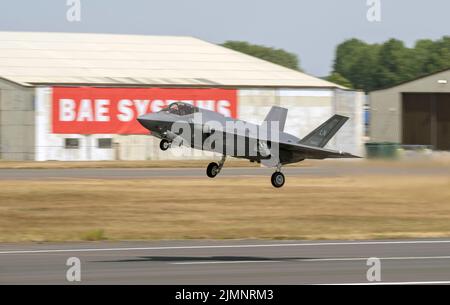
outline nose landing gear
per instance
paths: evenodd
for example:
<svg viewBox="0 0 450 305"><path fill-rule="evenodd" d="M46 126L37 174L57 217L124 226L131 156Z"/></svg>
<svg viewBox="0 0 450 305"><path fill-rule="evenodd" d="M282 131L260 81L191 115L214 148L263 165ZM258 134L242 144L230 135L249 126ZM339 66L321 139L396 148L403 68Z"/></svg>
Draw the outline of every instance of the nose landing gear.
<svg viewBox="0 0 450 305"><path fill-rule="evenodd" d="M218 164L214 162L211 162L208 166L206 172L208 177L213 178L220 172L223 166L226 159L226 156L224 155Z"/></svg>
<svg viewBox="0 0 450 305"><path fill-rule="evenodd" d="M164 151L165 151L170 148L171 144L171 142L167 141L169 140L164 139L162 141L161 139L160 146L159 144L161 150Z"/></svg>

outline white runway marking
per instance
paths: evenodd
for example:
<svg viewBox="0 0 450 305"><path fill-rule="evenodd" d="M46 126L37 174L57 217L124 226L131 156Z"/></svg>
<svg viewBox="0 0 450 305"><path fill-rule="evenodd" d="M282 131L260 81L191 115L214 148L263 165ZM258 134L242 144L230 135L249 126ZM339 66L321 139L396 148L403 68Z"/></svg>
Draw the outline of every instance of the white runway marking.
<svg viewBox="0 0 450 305"><path fill-rule="evenodd" d="M396 245L419 244L450 244L450 240L417 240L415 241L383 241L339 242L308 243L264 244L213 245L193 246L176 246L154 247L140 247L106 248L89 248L67 249L52 249L30 250L12 250L0 251L0 255L17 254L27 254L50 253L63 253L86 252L108 252L131 251L172 250L207 249L236 248L252 248L275 247L299 247L310 246L314 247L327 246L354 245L364 246L365 245Z"/></svg>
<svg viewBox="0 0 450 305"><path fill-rule="evenodd" d="M348 285L428 285L435 285L450 284L450 281L419 281L415 282L372 282L352 283L344 283L324 284L315 284L318 285L331 285L335 286L335 285L339 286Z"/></svg>
<svg viewBox="0 0 450 305"><path fill-rule="evenodd" d="M441 259L450 259L450 256L426 256L422 257L377 257L378 259L383 260L420 260ZM296 261L316 262L337 261L365 261L369 258L367 257L361 257L357 258L328 258L306 259L300 259Z"/></svg>
<svg viewBox="0 0 450 305"><path fill-rule="evenodd" d="M263 260L261 261L202 261L192 262L188 261L184 262L173 262L169 264L178 265L193 265L200 264L204 265L209 264L230 264L237 263L235 264L252 263L278 263L283 262L278 260ZM295 262L293 261L302 262L327 262L350 261L367 261L368 257L360 257L356 258L328 258L306 259L300 259L290 260L287 258L286 262ZM425 256L423 257L376 257L382 260L422 260L445 259L450 259L450 256Z"/></svg>

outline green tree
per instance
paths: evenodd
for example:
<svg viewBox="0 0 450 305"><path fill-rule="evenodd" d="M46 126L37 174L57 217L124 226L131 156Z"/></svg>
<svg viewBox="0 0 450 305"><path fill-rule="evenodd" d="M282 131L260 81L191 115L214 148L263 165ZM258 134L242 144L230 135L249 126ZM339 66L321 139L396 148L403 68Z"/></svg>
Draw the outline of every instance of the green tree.
<svg viewBox="0 0 450 305"><path fill-rule="evenodd" d="M395 39L390 39L381 46L378 55L378 65L376 73L376 87L381 88L391 86L404 81L410 80L417 76L420 72L415 62L414 50L406 48L403 42Z"/></svg>
<svg viewBox="0 0 450 305"><path fill-rule="evenodd" d="M353 84L347 79L338 73L336 72L334 72L329 76L324 79L326 80L336 84L349 88L353 88Z"/></svg>
<svg viewBox="0 0 450 305"><path fill-rule="evenodd" d="M334 65L334 71L347 78L350 79L352 73L354 69L355 62L364 55L364 51L367 47L366 43L360 40L356 39L351 39L344 42L337 47L336 51L336 55Z"/></svg>
<svg viewBox="0 0 450 305"><path fill-rule="evenodd" d="M421 73L426 74L430 73L439 69L440 64L438 56L435 52L435 44L432 40L426 39L418 40L415 45L415 59Z"/></svg>
<svg viewBox="0 0 450 305"><path fill-rule="evenodd" d="M450 68L450 36L444 36L441 40L437 41L438 49L438 54L440 59L440 63L442 63L438 66L438 70L442 70L445 69Z"/></svg>
<svg viewBox="0 0 450 305"><path fill-rule="evenodd" d="M401 40L391 39L382 44L369 44L357 39L351 39L344 42L337 46L335 59L333 69L333 73L337 73L346 79L350 81L354 88L370 91L381 88L395 85L399 83L413 79L425 74L433 73L440 70L450 68L450 36L446 36L441 39L434 41L426 39L417 41L413 48L407 48Z"/></svg>
<svg viewBox="0 0 450 305"><path fill-rule="evenodd" d="M227 41L221 45L239 52L241 52L273 63L274 63L288 68L301 71L299 64L299 60L296 54L291 53L286 51L282 49L277 49L260 45L251 44L247 42L241 41Z"/></svg>
<svg viewBox="0 0 450 305"><path fill-rule="evenodd" d="M346 79L347 79L352 83L352 87L368 91L372 89L376 86L375 81L375 72L377 66L379 46L366 44L365 42L355 39L351 39L339 45L336 50L336 56L334 64L334 72L339 74Z"/></svg>
<svg viewBox="0 0 450 305"><path fill-rule="evenodd" d="M450 68L450 36L444 36L443 38L434 42L434 41L426 39L417 41L414 48L416 63L420 70L419 74L429 74L443 69Z"/></svg>

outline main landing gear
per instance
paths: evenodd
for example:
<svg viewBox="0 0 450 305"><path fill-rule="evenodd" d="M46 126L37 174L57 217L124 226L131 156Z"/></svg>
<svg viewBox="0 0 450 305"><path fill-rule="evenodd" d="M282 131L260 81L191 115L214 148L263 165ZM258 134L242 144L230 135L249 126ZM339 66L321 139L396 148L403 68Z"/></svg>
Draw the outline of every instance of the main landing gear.
<svg viewBox="0 0 450 305"><path fill-rule="evenodd" d="M283 173L281 173L281 164L278 164L277 167L277 171L271 175L271 182L274 187L279 188L283 186L285 182L285 177Z"/></svg>
<svg viewBox="0 0 450 305"><path fill-rule="evenodd" d="M221 160L220 160L218 164L214 162L211 162L208 166L206 172L208 177L213 178L220 172L223 166L227 156L223 155Z"/></svg>
<svg viewBox="0 0 450 305"><path fill-rule="evenodd" d="M165 139L162 139L160 143L160 149L163 151L165 151L170 148L171 144L172 143Z"/></svg>

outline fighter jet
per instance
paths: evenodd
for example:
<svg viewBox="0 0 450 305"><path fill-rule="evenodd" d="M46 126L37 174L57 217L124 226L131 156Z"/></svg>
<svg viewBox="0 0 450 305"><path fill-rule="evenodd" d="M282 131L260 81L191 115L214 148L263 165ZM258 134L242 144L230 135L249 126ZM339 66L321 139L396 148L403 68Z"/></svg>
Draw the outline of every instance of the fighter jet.
<svg viewBox="0 0 450 305"><path fill-rule="evenodd" d="M160 139L160 149L164 151L171 147L184 145L193 148L222 154L222 158L218 163L212 162L207 166L206 175L212 179L218 175L223 167L227 156L247 159L253 162L257 162L276 169L271 178L271 182L274 187L279 188L285 184L285 177L281 171L283 165L299 162L308 159L347 158L360 158L349 153L323 148L349 118L341 115L334 115L329 119L307 135L301 139L283 131L287 117L288 109L273 105L262 124L258 125L228 117L213 111L196 107L188 103L176 102L157 112L139 116L137 120L142 125L149 130L151 135Z"/></svg>

